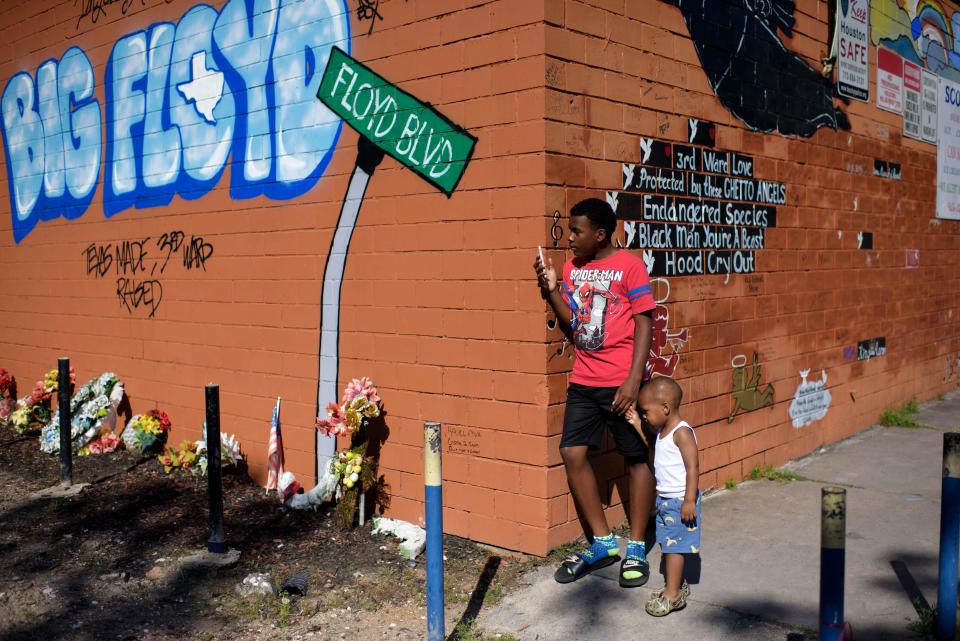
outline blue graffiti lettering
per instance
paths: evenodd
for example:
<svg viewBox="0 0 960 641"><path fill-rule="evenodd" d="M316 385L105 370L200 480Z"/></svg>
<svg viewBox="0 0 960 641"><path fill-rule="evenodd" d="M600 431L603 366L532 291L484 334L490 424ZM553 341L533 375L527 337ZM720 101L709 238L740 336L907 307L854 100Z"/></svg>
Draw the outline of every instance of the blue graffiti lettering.
<svg viewBox="0 0 960 641"><path fill-rule="evenodd" d="M61 215L73 219L83 214L92 198L98 180L101 152L100 107L94 96L94 79L92 66L83 51L74 47L68 50L60 61L48 60L41 64L34 79L29 73L19 72L6 84L0 104L9 185L14 238L18 243L34 228L38 220L50 220Z"/></svg>
<svg viewBox="0 0 960 641"><path fill-rule="evenodd" d="M345 0L229 0L220 12L203 3L188 10L177 23L162 22L120 38L111 49L104 75L104 123L94 91L93 69L83 50L72 46L60 60L47 60L32 74L20 71L8 81L0 102L15 241L19 242L42 220L79 217L87 210L99 180L101 153L105 154L103 208L107 218L132 207L139 209L168 205L176 194L185 199L199 199L218 184L230 158L230 196L235 199L255 198L290 199L312 189L330 161L343 122L315 97L332 45L349 50L349 13ZM101 125L107 137L102 144Z"/></svg>

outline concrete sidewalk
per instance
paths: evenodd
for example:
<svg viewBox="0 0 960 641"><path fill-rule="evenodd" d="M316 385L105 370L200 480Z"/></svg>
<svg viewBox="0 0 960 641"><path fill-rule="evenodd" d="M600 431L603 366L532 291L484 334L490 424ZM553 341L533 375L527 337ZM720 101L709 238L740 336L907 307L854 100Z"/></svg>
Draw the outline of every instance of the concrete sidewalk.
<svg viewBox="0 0 960 641"><path fill-rule="evenodd" d="M617 585L617 564L565 587L552 581L553 566L539 568L526 577L528 584L479 618L485 633L511 632L524 641L638 641L661 639L764 641L812 641L817 638L819 589L820 487L840 484L848 489L845 612L858 640L911 640L907 625L918 618L911 598L929 606L936 602L943 430L960 430L960 392L947 398L924 405L916 419L936 429L876 427L789 466L794 472L810 480L786 482L754 481L704 499L702 572L691 580L692 593L686 609L657 620L642 609L652 589L662 586L659 547L650 554L653 575L647 586L629 591Z"/></svg>

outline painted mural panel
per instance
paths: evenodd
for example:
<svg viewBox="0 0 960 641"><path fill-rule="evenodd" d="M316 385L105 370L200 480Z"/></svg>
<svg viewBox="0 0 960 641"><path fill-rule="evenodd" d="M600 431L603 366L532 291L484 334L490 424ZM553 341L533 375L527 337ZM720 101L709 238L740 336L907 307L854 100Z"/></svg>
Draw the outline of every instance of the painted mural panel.
<svg viewBox="0 0 960 641"><path fill-rule="evenodd" d="M22 70L7 81L0 103L14 237L19 244L42 220L79 217L86 213L99 183L103 182L103 213L108 217L131 208L166 207L176 195L193 201L215 188L229 164L231 199L261 197L284 200L299 196L315 185L330 159L342 126L341 119L314 97L333 45L350 51L348 12L344 0L229 0L220 11L201 3L186 11L177 22L160 22L120 37L111 48L103 78L97 78L82 43L30 70ZM95 97L102 81L104 105Z"/></svg>
<svg viewBox="0 0 960 641"><path fill-rule="evenodd" d="M728 110L752 129L792 136L810 137L821 127L849 129L849 121L844 111L835 104L835 89L832 82L786 46L784 39L790 40L795 22L793 0L733 0L721 2L714 0L668 0L680 9L704 71L716 95Z"/></svg>
<svg viewBox="0 0 960 641"><path fill-rule="evenodd" d="M960 42L957 39L957 30L960 25L960 14L954 9L934 0L871 0L871 39L874 44L892 49L905 59L956 81L960 81Z"/></svg>

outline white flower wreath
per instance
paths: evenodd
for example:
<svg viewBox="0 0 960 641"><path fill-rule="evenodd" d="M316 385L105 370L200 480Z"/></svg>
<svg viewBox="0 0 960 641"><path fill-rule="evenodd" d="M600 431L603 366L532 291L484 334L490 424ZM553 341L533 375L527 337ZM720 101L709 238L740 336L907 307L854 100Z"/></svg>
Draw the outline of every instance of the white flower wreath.
<svg viewBox="0 0 960 641"><path fill-rule="evenodd" d="M124 393L123 385L114 373L106 372L81 387L70 401L72 452L76 452L102 433L113 431L116 424L117 410ZM40 443L41 451L51 454L58 452L60 447L59 410L54 414L50 422L42 428Z"/></svg>

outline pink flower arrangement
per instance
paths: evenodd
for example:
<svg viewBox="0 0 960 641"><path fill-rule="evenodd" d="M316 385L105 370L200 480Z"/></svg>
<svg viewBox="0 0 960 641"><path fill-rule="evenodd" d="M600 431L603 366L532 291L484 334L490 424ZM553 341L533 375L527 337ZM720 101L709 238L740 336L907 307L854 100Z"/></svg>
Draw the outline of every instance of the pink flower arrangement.
<svg viewBox="0 0 960 641"><path fill-rule="evenodd" d="M91 454L104 454L113 452L118 449L121 443L121 439L115 433L109 433L104 435L100 438L89 443L87 447Z"/></svg>
<svg viewBox="0 0 960 641"><path fill-rule="evenodd" d="M362 377L359 379L354 379L349 382L344 391L342 402L343 405L347 405L358 396L362 396L366 398L368 402L375 405L379 404L381 400L378 395L378 391L369 377Z"/></svg>
<svg viewBox="0 0 960 641"><path fill-rule="evenodd" d="M317 417L316 427L322 434L338 436L347 435L358 431L366 418L373 418L379 416L380 412L379 407L380 399L376 388L368 377L364 377L351 380L345 388L341 405L331 402L327 405L325 418Z"/></svg>

